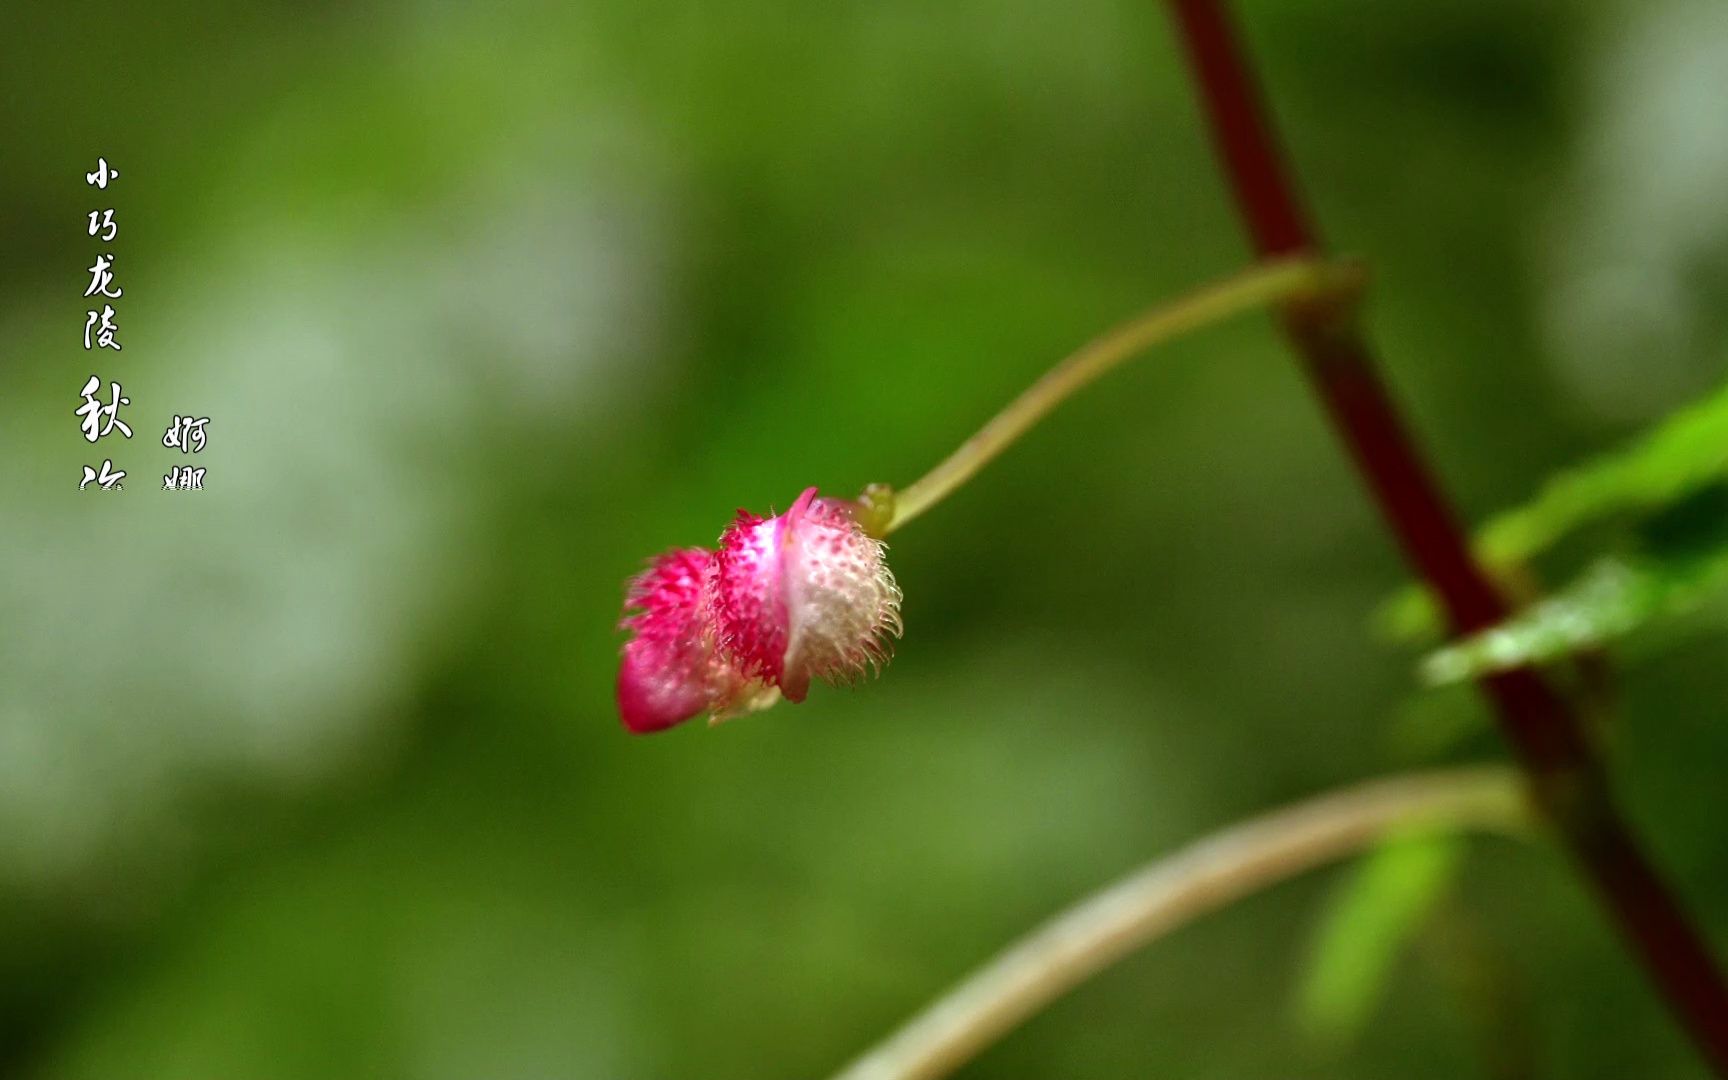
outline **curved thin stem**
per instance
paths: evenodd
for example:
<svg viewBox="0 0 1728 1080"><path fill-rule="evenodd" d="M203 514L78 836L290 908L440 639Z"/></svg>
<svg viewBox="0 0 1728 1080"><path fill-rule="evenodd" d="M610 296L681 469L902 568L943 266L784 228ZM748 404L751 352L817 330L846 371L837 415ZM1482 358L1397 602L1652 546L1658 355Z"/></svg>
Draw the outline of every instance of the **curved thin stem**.
<svg viewBox="0 0 1728 1080"><path fill-rule="evenodd" d="M884 531L891 531L915 519L962 485L1064 400L1142 350L1237 314L1351 285L1360 278L1354 266L1308 258L1274 259L1150 310L1110 330L1065 358L1000 412L950 456L917 481L894 496L892 516Z"/></svg>
<svg viewBox="0 0 1728 1080"><path fill-rule="evenodd" d="M1529 819L1515 771L1500 767L1473 767L1427 772L1359 784L1284 808L1215 833L1156 861L1062 913L1017 942L841 1072L833 1080L930 1080L950 1073L1044 1005L1131 952L1198 917L1311 868L1360 851L1393 831L1410 828L1477 828L1520 833Z"/></svg>

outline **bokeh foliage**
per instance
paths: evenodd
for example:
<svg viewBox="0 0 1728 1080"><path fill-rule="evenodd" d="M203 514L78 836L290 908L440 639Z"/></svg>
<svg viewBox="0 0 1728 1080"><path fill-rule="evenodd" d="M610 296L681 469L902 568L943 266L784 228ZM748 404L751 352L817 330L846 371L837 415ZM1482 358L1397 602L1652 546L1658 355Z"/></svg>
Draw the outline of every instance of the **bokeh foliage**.
<svg viewBox="0 0 1728 1080"><path fill-rule="evenodd" d="M9 148L0 172L0 379L0 1062L23 1077L812 1077L835 1065L1038 918L1159 851L1260 808L1395 766L1502 752L1463 692L1420 693L1413 654L1378 646L1366 622L1404 575L1276 337L1253 319L1184 343L1074 402L893 545L909 633L885 679L723 727L629 740L610 709L622 579L658 548L712 541L735 506L781 507L810 482L839 493L915 477L1057 356L1131 310L1238 266L1244 255L1158 4L703 3L206 5L52 4L9 12L0 57ZM1371 320L1397 389L1472 521L1522 503L1560 468L1608 451L1723 380L1728 138L1719 116L1728 27L1716 2L1251 3L1242 11L1302 175L1332 236L1375 267ZM1363 954L1388 976L1352 1042L1315 1041L1291 1011L1336 883L1316 877L1223 912L1088 985L982 1058L966 1076L1459 1077L1500 1067L1478 1044L1480 1003L1423 950ZM1524 984L1497 1037L1525 1039L1546 1076L1688 1078L1701 1072L1559 857L1542 849L1472 842L1444 901ZM1728 942L1721 625L1624 664L1611 755L1632 813L1708 929ZM113 455L143 483L115 498L77 498L80 289L92 254L82 173L100 152L116 163L122 355L99 362L127 384L137 438ZM209 491L181 500L149 490L177 456L156 444L170 413L212 416ZM1610 536L1554 551L1558 582L1616 549Z"/></svg>

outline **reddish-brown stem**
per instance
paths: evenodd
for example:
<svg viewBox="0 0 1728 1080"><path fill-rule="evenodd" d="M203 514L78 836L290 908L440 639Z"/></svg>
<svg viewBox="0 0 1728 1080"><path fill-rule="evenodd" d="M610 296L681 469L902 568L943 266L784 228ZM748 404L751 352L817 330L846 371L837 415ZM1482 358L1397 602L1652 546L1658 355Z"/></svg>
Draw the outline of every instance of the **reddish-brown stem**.
<svg viewBox="0 0 1728 1080"><path fill-rule="evenodd" d="M1728 988L1702 934L1693 926L1614 808L1602 766L1572 705L1534 668L1520 668L1485 678L1481 684L1528 776L1537 805L1555 826L1663 996L1719 1076L1728 1077ZM1505 619L1509 604L1472 554L1464 532L1390 399L1351 302L1334 299L1287 305L1282 314L1283 329L1405 555L1439 598L1454 634L1472 634ZM1222 0L1171 0L1176 21L1223 164L1255 248L1261 257L1314 256L1323 248L1316 228L1297 195Z"/></svg>

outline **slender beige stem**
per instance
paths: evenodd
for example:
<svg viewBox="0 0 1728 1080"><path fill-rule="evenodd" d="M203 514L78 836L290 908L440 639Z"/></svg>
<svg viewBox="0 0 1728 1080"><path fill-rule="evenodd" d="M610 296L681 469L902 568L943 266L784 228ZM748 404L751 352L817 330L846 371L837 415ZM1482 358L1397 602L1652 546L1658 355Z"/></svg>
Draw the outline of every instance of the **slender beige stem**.
<svg viewBox="0 0 1728 1080"><path fill-rule="evenodd" d="M1354 282L1360 275L1351 265L1304 259L1269 261L1155 308L1108 331L1065 358L1006 407L957 450L918 481L896 494L889 530L905 525L953 492L1069 396L1144 349L1249 310L1296 299Z"/></svg>
<svg viewBox="0 0 1728 1080"><path fill-rule="evenodd" d="M1516 773L1502 767L1473 767L1422 773L1368 782L1317 797L1218 832L1157 861L1062 913L1001 954L836 1076L834 1080L930 1080L950 1073L1044 1005L1132 951L1199 916L1320 864L1363 850L1388 833L1408 828L1482 828L1520 832L1529 818Z"/></svg>

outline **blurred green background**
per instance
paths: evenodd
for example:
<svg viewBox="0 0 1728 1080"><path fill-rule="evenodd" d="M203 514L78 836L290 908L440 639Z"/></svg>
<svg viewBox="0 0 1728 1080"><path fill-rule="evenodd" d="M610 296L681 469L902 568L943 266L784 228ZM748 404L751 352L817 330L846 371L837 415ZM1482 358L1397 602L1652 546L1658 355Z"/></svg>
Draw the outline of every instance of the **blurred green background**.
<svg viewBox="0 0 1728 1080"><path fill-rule="evenodd" d="M1467 694L1416 695L1411 654L1375 642L1367 617L1403 572L1292 364L1262 318L1205 332L1072 402L942 508L894 538L908 634L884 679L722 726L627 738L611 705L622 581L656 550L712 542L735 508L783 507L803 488L910 482L1067 349L1151 301L1234 270L1246 257L1158 2L920 3L170 3L14 5L0 40L0 454L0 1074L36 1078L800 1078L828 1072L1038 919L1161 851L1258 810L1385 770L1502 753ZM1373 260L1372 324L1396 388L1471 520L1525 497L1549 470L1618 439L1720 381L1728 318L1728 9L1715 0L1253 3L1240 12L1303 179L1335 244ZM962 1073L982 1077L1697 1077L1700 1068L1559 856L1545 847L1477 841L1437 923L1397 960L1372 1018L1348 1041L1309 1034L1295 1002L1338 871L1288 884L1183 931L1064 998ZM1723 640L1720 634L1624 666L1612 753L1630 813L1711 934L1728 944ZM116 256L121 354L82 352L85 268L101 250ZM72 413L91 370L123 382L136 439L86 445ZM159 443L173 413L211 416L202 495L154 491L180 456ZM123 495L78 494L79 468L109 455L130 475ZM85 213L114 206L121 234L108 246L85 235ZM99 153L123 173L104 194L83 184Z"/></svg>

